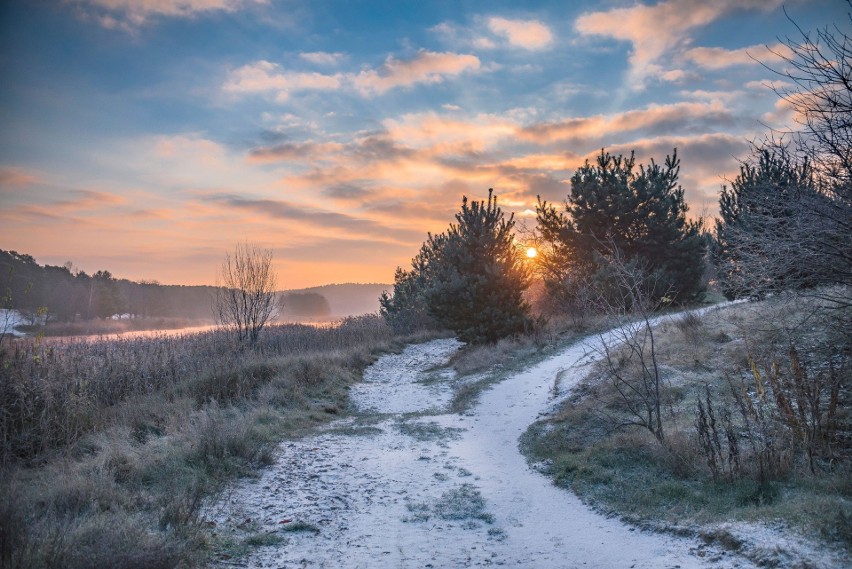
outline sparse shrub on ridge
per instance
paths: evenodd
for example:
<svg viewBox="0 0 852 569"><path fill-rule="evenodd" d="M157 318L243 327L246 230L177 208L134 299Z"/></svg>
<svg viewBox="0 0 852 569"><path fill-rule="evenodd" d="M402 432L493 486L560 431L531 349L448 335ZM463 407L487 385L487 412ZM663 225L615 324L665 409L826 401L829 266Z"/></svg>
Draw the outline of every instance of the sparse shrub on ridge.
<svg viewBox="0 0 852 569"><path fill-rule="evenodd" d="M582 498L604 510L659 527L675 524L693 529L706 524L743 520L785 525L841 547L852 547L847 531L852 513L848 482L852 467L852 393L849 386L850 352L848 333L813 320L836 294L836 290L823 300L783 294L762 302L729 307L703 315L661 323L656 331L657 357L661 374L662 420L666 436L662 444L646 428L635 428L630 411L620 404L621 396L608 377L609 365L602 361L574 390L554 417L531 427L522 441L535 460L547 460L545 469L561 485L572 487ZM614 363L623 361L629 373L631 345L611 351Z"/></svg>

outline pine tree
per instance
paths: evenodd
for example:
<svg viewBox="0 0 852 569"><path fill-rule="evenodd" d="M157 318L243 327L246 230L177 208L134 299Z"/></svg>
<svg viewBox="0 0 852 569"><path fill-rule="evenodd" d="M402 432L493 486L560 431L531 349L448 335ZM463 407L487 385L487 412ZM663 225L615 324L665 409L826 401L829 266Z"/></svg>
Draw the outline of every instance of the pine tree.
<svg viewBox="0 0 852 569"><path fill-rule="evenodd" d="M720 197L720 218L717 222L714 254L726 295L730 297L756 295L787 289L805 289L824 283L844 282L845 276L838 260L842 258L840 251L849 250L849 238L836 228L830 215L822 214L832 210L833 200L818 188L811 164L807 158L798 160L783 146L771 143L754 149L752 157L741 165L739 173L729 187L723 187Z"/></svg>
<svg viewBox="0 0 852 569"><path fill-rule="evenodd" d="M604 258L617 253L641 268L649 276L650 295L658 299L665 297L676 303L694 299L703 289L704 258L706 244L701 232L701 223L687 220L683 189L678 183L680 164L676 151L661 165L652 160L649 166L636 166L635 157L613 156L602 151L595 164L585 163L573 176L564 214L541 200L537 209L537 221L543 238L552 244L552 258L547 260L549 266L565 267L574 281L606 280ZM554 270L549 277L566 278ZM558 282L550 282L551 286L565 286Z"/></svg>
<svg viewBox="0 0 852 569"><path fill-rule="evenodd" d="M434 238L429 234L427 242L422 245L419 254L412 259L412 269L407 271L398 266L395 273L393 293L383 292L379 298L380 308L380 313L385 319L397 332L410 333L419 329L435 328L437 324L429 314L424 295L428 285L428 273L430 264L434 259L436 249L428 245Z"/></svg>
<svg viewBox="0 0 852 569"><path fill-rule="evenodd" d="M384 293L380 300L383 313L390 323L401 326L425 317L433 318L436 324L454 331L461 340L472 343L488 343L513 334L522 332L530 326L529 308L522 296L529 283L529 275L513 236L514 219L510 214L507 220L498 205L492 189L487 201L479 202L463 198L461 211L456 214L456 222L445 233L430 235L415 258L410 271L397 269L393 296Z"/></svg>
<svg viewBox="0 0 852 569"><path fill-rule="evenodd" d="M488 200L480 202L463 199L461 211L455 215L458 224L451 224L449 230L438 239L430 239L430 246L439 252L439 262L433 266L430 276L430 286L426 294L428 310L440 323L456 332L463 341L475 343L493 342L503 337L522 332L530 325L528 313L529 309L522 296L529 283L529 276L513 237L514 218L511 214L507 220L493 195L493 190L489 189Z"/></svg>

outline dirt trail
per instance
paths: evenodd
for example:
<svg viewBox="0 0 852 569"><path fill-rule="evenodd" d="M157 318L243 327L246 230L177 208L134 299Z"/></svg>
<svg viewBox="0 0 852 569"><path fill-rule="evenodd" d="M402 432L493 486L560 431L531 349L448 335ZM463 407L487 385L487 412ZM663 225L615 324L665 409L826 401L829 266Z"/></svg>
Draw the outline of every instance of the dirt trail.
<svg viewBox="0 0 852 569"><path fill-rule="evenodd" d="M368 369L364 382L353 389L354 417L332 423L323 433L281 446L279 460L256 480L241 480L206 513L220 534L237 543L245 541L271 544L252 548L247 556L230 558L227 564L251 567L393 568L493 566L551 568L669 568L750 567L746 562L707 548L696 541L643 532L591 511L572 494L553 486L550 480L530 469L517 447L521 433L543 413L552 408L585 373L596 337L573 345L524 372L508 378L486 391L472 410L464 415L448 413L454 375L445 362L460 345L456 340L439 340L407 347L402 354L385 356ZM559 394L553 392L556 374L563 371Z"/></svg>

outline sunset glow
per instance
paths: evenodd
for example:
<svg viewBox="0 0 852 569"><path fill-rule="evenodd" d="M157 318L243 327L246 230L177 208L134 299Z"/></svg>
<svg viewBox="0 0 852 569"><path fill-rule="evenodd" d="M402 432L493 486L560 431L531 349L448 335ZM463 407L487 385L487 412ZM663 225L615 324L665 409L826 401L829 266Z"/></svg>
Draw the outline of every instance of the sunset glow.
<svg viewBox="0 0 852 569"><path fill-rule="evenodd" d="M407 266L428 233L445 231L464 196L481 200L493 186L502 208L532 228L537 196L557 204L565 199L574 169L602 149L660 161L676 147L682 162L681 179L692 214L715 213L720 186L735 175L751 141L772 127L785 128L794 118L770 88L779 78L755 60L778 66L777 38L797 31L782 10L783 1L615 0L611 2L550 2L382 3L230 1L222 2L8 1L0 8L2 132L0 136L0 248L33 255L41 264L71 263L90 274L103 268L122 278L180 284L212 284L224 253L242 240L272 249L281 286L295 288L334 282L392 282L395 266ZM848 5L837 0L806 0L786 4L788 15L805 31L844 20Z"/></svg>
<svg viewBox="0 0 852 569"><path fill-rule="evenodd" d="M527 258L532 259L536 258L538 254L538 253L535 247L531 247L527 248L526 253Z"/></svg>

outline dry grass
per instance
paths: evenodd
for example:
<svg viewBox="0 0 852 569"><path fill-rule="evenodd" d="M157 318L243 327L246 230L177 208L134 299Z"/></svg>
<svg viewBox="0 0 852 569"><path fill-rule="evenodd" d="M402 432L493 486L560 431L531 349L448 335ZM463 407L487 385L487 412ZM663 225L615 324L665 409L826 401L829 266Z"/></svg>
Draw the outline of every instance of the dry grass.
<svg viewBox="0 0 852 569"><path fill-rule="evenodd" d="M791 296L731 307L701 316L678 317L657 328L657 354L664 379L664 445L635 427L623 426L624 411L600 365L575 390L558 415L531 428L524 440L532 459L547 461L549 473L595 506L638 521L656 520L668 524L704 524L738 519L782 523L845 548L852 547L852 399L849 382L850 346L847 328L835 325L819 300ZM707 401L709 391L713 413L710 417Z"/></svg>
<svg viewBox="0 0 852 569"><path fill-rule="evenodd" d="M381 350L393 349L400 342L379 318L359 318L325 329L293 325L269 328L256 351L241 350L225 336L214 332L177 338L155 338L86 343L49 343L21 342L3 357L0 408L2 464L0 475L0 567L174 567L203 565L212 544L209 529L199 523L198 512L205 497L220 489L225 481L273 461L278 440L298 435L344 411L349 387Z"/></svg>

